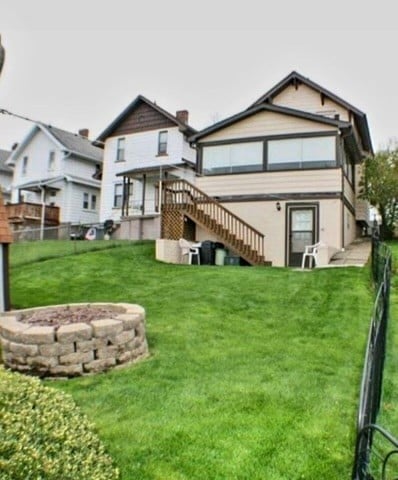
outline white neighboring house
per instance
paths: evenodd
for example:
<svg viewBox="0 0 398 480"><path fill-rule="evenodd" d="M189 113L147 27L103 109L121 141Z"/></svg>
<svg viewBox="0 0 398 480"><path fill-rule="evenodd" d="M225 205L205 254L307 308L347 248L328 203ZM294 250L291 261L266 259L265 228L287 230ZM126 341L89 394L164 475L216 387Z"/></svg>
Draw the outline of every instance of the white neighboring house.
<svg viewBox="0 0 398 480"><path fill-rule="evenodd" d="M196 132L188 123L188 112L184 110L176 112L175 116L166 111L140 94L99 136L97 140L104 148L100 221L112 220L121 226L119 234L122 238L141 239L151 239L158 238L160 234L159 191L162 179L183 178L194 182L195 172L196 153L186 139Z"/></svg>
<svg viewBox="0 0 398 480"><path fill-rule="evenodd" d="M88 129L79 130L79 134L71 133L49 125L37 123L25 138L13 151L7 161L7 166L14 166L11 200L13 204L27 203L42 204L59 207L59 222L75 224L84 223L95 223L99 221L100 188L101 184L95 177L101 167L103 149L94 146L88 138Z"/></svg>
<svg viewBox="0 0 398 480"><path fill-rule="evenodd" d="M2 194L4 204L11 202L11 187L13 176L13 169L5 163L11 154L10 151L0 149L0 186Z"/></svg>

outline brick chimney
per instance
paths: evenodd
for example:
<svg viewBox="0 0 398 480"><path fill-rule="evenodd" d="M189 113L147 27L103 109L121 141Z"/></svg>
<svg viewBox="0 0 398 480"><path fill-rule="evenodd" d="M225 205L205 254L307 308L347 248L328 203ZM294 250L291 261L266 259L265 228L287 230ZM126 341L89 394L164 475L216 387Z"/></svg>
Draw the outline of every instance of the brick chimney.
<svg viewBox="0 0 398 480"><path fill-rule="evenodd" d="M185 124L188 124L189 112L186 110L180 110L176 112L176 118L181 122Z"/></svg>
<svg viewBox="0 0 398 480"><path fill-rule="evenodd" d="M89 129L85 128L84 129L80 129L78 132L79 135L83 137L88 138L89 136Z"/></svg>

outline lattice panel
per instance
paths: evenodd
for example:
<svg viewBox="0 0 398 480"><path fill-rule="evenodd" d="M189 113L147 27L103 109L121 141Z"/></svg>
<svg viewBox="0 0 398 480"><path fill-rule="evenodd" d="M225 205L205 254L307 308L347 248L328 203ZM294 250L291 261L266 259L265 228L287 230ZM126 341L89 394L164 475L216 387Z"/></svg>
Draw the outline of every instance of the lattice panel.
<svg viewBox="0 0 398 480"><path fill-rule="evenodd" d="M184 215L177 210L170 210L164 206L162 210L161 229L161 237L165 239L174 240L178 240L183 237L184 233Z"/></svg>

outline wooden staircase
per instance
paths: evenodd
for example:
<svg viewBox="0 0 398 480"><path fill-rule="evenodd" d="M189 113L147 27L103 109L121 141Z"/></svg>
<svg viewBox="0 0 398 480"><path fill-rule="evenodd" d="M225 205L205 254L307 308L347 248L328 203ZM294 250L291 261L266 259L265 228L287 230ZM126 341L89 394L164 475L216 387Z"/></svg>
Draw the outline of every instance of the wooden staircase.
<svg viewBox="0 0 398 480"><path fill-rule="evenodd" d="M264 235L245 222L214 199L187 181L182 179L168 180L162 182L162 229L164 238L178 239L181 235L181 231L175 234L167 223L178 222L185 216L201 227L216 235L224 245L252 265L266 265L264 253ZM164 235L166 229L169 234Z"/></svg>

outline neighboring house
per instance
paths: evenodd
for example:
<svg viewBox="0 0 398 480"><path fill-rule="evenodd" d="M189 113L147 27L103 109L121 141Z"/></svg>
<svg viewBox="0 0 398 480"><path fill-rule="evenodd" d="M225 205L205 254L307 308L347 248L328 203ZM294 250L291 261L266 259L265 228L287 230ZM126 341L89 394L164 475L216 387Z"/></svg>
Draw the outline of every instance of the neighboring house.
<svg viewBox="0 0 398 480"><path fill-rule="evenodd" d="M4 204L10 202L11 198L11 186L13 175L13 169L6 164L7 160L12 152L0 149L0 186L2 194Z"/></svg>
<svg viewBox="0 0 398 480"><path fill-rule="evenodd" d="M190 147L186 138L196 132L188 124L188 114L186 110L178 111L175 116L169 113L144 97L139 95L99 136L96 142L104 145L104 157L102 173L102 189L100 213L100 221L112 220L117 224L121 224L120 235L124 238L157 238L160 234L160 208L159 191L162 179L173 178L185 178L193 181L196 151Z"/></svg>
<svg viewBox="0 0 398 480"><path fill-rule="evenodd" d="M100 168L102 161L102 149L92 145L89 139L87 129L80 130L78 135L52 126L37 123L22 142L12 152L7 162L8 166L14 166L11 200L15 207L6 207L10 211L18 211L18 215L10 213L10 221L17 223L25 222L25 214L35 206L46 205L46 221L48 212L57 212L58 220L53 215L51 223L69 223L74 224L85 223L95 223L99 221L100 188L101 182L93 177Z"/></svg>
<svg viewBox="0 0 398 480"><path fill-rule="evenodd" d="M179 239L187 218L195 223L195 239L201 241L208 239L218 240L252 264L271 263L276 266L299 266L305 246L320 242L324 243L322 263L327 263L332 254L343 248L360 235L368 220L367 203L358 199L358 185L363 157L373 152L366 115L356 108L324 88L296 72L292 72L248 108L191 136L190 140L197 150L197 177L194 187L182 182L169 182L163 204L163 238ZM181 202L181 191L190 192ZM204 197L200 192L205 192L209 197Z"/></svg>

